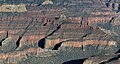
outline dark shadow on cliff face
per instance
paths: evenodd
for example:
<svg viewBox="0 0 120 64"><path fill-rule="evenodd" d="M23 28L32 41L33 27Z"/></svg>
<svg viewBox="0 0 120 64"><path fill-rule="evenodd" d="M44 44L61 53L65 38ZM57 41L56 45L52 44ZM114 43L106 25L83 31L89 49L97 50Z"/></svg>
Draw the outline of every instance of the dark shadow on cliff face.
<svg viewBox="0 0 120 64"><path fill-rule="evenodd" d="M45 42L46 38L42 38L42 39L38 41L38 46L42 48L45 48L45 44L46 40Z"/></svg>
<svg viewBox="0 0 120 64"><path fill-rule="evenodd" d="M46 23L44 24L42 25L45 26L48 24Z"/></svg>
<svg viewBox="0 0 120 64"><path fill-rule="evenodd" d="M61 43L56 44L52 50L58 50L58 49L62 44L64 42L59 42Z"/></svg>
<svg viewBox="0 0 120 64"><path fill-rule="evenodd" d="M24 32L22 32L22 33L19 37L16 42L16 48L14 49L17 49L19 47L20 43L21 40L26 33L30 25L32 25L34 18L32 16L32 19L29 24L25 27Z"/></svg>
<svg viewBox="0 0 120 64"><path fill-rule="evenodd" d="M52 35L60 29L63 23L62 22L59 26L57 23L57 26L55 30L53 32L46 36L47 37L51 36Z"/></svg>
<svg viewBox="0 0 120 64"><path fill-rule="evenodd" d="M111 0L106 0L105 3L105 4L108 8L110 5Z"/></svg>
<svg viewBox="0 0 120 64"><path fill-rule="evenodd" d="M84 36L80 36L82 37L78 39L72 39L60 42L56 44L55 45L52 50L57 50L61 47L62 43L69 41L81 41L82 42L84 37L86 37L91 34L92 34L92 29L91 27L89 31L88 29L88 33L83 35ZM83 47L82 45L82 49L83 51Z"/></svg>
<svg viewBox="0 0 120 64"><path fill-rule="evenodd" d="M19 36L18 40L16 42L16 48L14 49L17 49L19 47L21 39L23 38Z"/></svg>
<svg viewBox="0 0 120 64"><path fill-rule="evenodd" d="M117 9L116 13L120 12L120 4L118 4L118 8L117 6L118 10Z"/></svg>
<svg viewBox="0 0 120 64"><path fill-rule="evenodd" d="M38 41L38 47L43 48L45 48L45 43L46 43L45 39L50 36L52 35L60 29L62 24L58 25L57 25L56 29L55 29L49 34L43 38Z"/></svg>
<svg viewBox="0 0 120 64"><path fill-rule="evenodd" d="M83 62L87 59L76 59L78 60L73 60L62 63L63 64L83 64Z"/></svg>
<svg viewBox="0 0 120 64"><path fill-rule="evenodd" d="M7 30L6 37L1 40L0 42L0 46L2 46L2 42L6 40L8 37L8 32Z"/></svg>

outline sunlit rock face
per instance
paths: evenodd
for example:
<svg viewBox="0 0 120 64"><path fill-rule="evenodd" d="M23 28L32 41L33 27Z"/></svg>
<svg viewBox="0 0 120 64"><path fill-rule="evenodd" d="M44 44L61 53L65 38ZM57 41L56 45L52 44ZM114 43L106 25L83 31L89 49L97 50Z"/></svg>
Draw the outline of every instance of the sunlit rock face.
<svg viewBox="0 0 120 64"><path fill-rule="evenodd" d="M52 4L54 3L50 0L45 0L42 4L43 5Z"/></svg>
<svg viewBox="0 0 120 64"><path fill-rule="evenodd" d="M26 12L27 10L25 4L15 5L8 4L4 4L0 6L0 12Z"/></svg>

